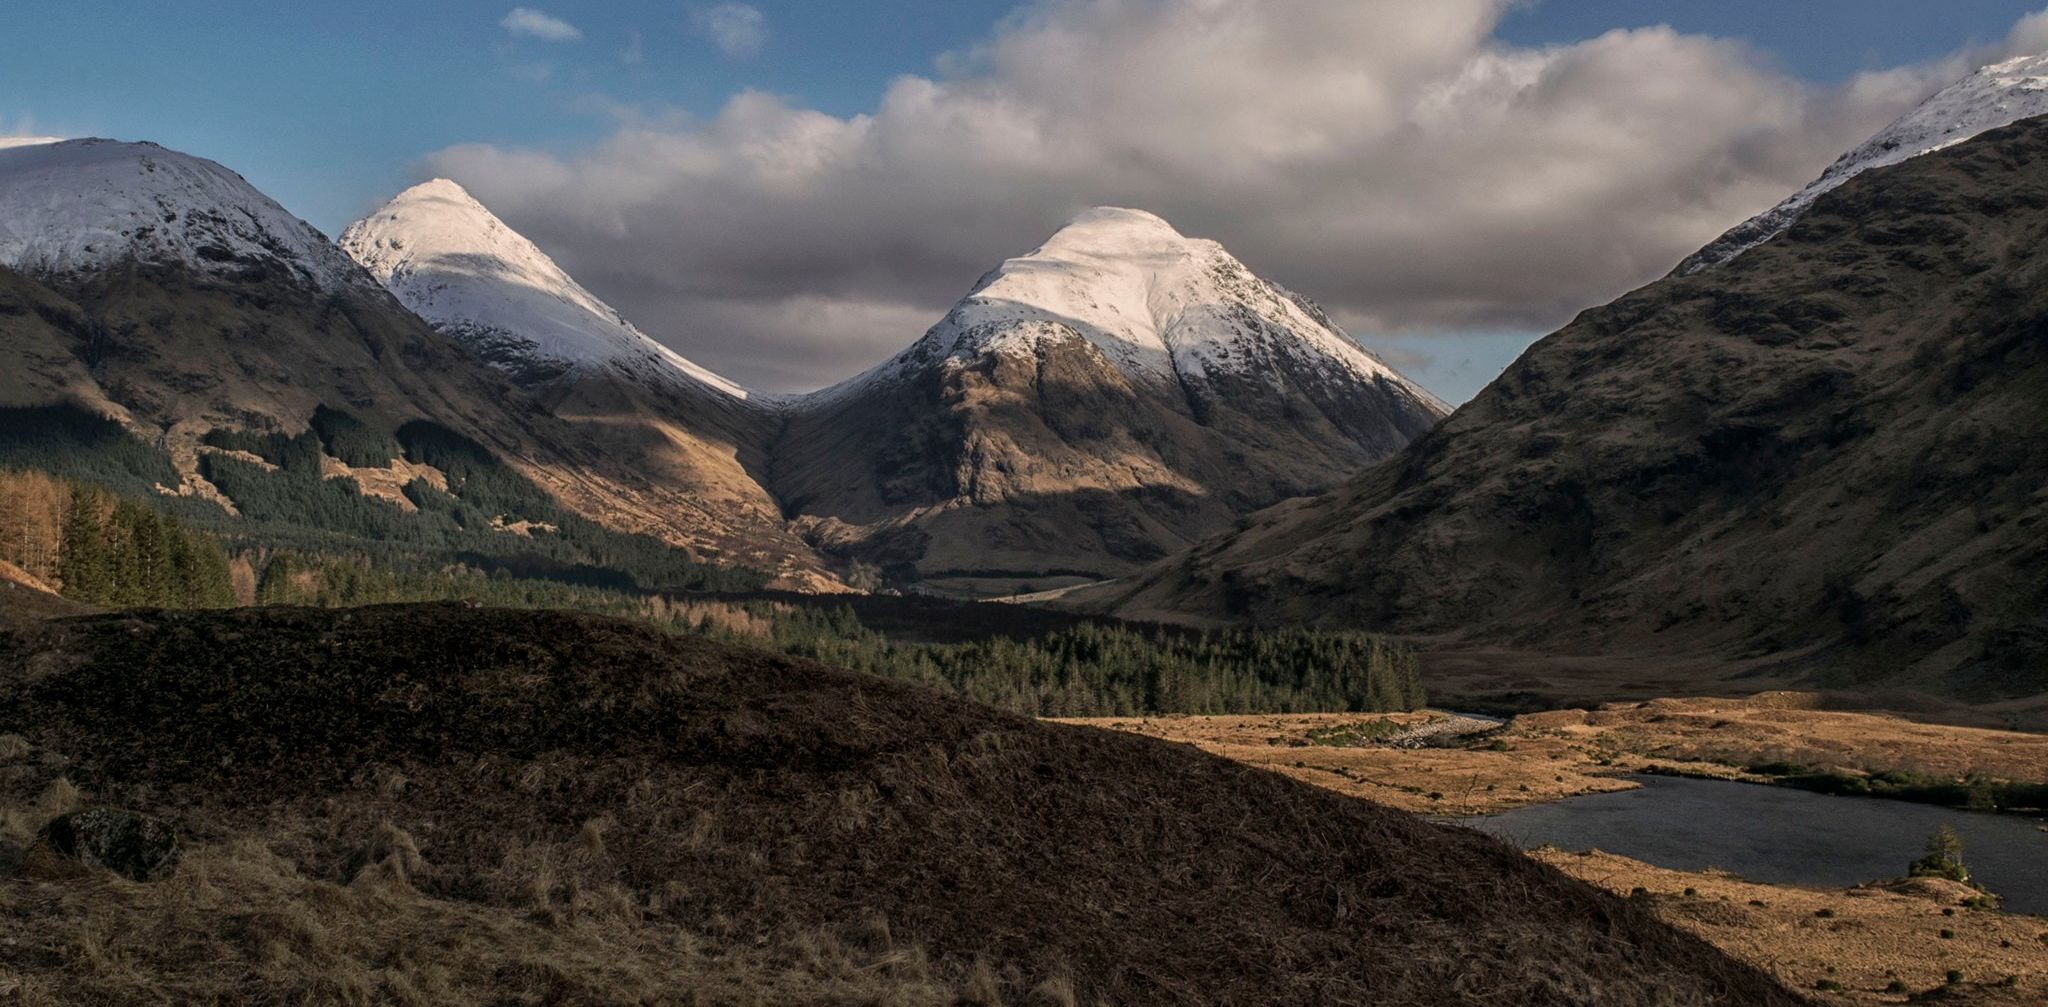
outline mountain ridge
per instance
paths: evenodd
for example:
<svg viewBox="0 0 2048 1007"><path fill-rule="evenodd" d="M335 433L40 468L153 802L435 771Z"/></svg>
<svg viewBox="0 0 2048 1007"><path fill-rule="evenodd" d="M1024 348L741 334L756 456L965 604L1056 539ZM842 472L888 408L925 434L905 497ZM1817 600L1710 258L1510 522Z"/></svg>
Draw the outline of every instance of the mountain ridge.
<svg viewBox="0 0 2048 1007"><path fill-rule="evenodd" d="M1988 130L2048 112L2048 53L2018 57L1988 65L1948 86L1836 160L1818 179L1778 204L1730 230L1682 262L1674 273L1688 275L1721 265L1789 228L1820 196L1864 171L1894 164L1965 141Z"/></svg>
<svg viewBox="0 0 2048 1007"><path fill-rule="evenodd" d="M2035 117L1857 177L1820 196L1787 230L1718 268L1660 280L1578 318L1536 344L1482 393L1408 450L1327 495L1283 505L1082 602L1127 614L1260 622L1295 620L1437 636L1442 646L1685 659L1711 655L1723 670L1817 677L1824 685L1908 687L1984 700L2048 692L2047 553L2033 528L2048 517L2036 489L2048 475L2031 438L2048 419L2048 369L2038 336L2048 322L2038 237L2048 226L2048 118Z"/></svg>
<svg viewBox="0 0 2048 1007"><path fill-rule="evenodd" d="M10 365L0 383L0 406L31 409L70 404L113 419L171 460L181 481L163 491L222 501L222 492L202 471L214 438L226 432L299 437L324 406L387 435L412 420L429 420L477 444L574 511L621 532L651 534L694 556L811 581L822 576L811 550L788 535L771 505L750 514L703 491L716 481L664 480L622 461L616 446L641 434L613 431L578 414L604 410L602 388L578 399L520 387L407 309L340 249L231 171L206 160L149 144L94 140L0 148L0 234L0 297ZM731 409L741 405L727 394L706 390Z"/></svg>

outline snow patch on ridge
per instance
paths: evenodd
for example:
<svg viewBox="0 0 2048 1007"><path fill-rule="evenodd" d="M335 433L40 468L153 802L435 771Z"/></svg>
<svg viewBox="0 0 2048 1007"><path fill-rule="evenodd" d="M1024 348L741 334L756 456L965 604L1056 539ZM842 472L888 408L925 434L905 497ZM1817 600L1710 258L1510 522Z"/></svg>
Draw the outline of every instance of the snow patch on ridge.
<svg viewBox="0 0 2048 1007"><path fill-rule="evenodd" d="M2048 113L2048 53L2012 59L1982 68L1943 90L1837 160L1820 178L1774 207L1739 225L1679 265L1677 275L1691 275L1725 263L1785 231L1821 196L1865 171L1898 163L1957 144L2017 121Z"/></svg>

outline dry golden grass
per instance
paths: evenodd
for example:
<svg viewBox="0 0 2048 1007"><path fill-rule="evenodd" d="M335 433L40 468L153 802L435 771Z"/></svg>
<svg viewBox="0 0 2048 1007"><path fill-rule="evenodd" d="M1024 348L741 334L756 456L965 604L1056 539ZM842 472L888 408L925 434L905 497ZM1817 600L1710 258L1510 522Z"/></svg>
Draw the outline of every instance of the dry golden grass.
<svg viewBox="0 0 2048 1007"><path fill-rule="evenodd" d="M1780 762L1808 770L1871 773L1894 770L1948 777L1972 776L2026 783L2048 783L2048 735L1917 722L1895 714L1818 709L1824 701L1818 694L1778 692L1739 699L1668 699L1521 715L1499 734L1467 748L1397 749L1380 746L1341 747L1313 744L1308 735L1316 729L1386 720L1419 724L1429 714L1333 714L1092 718L1068 721L1197 745L1206 751L1344 793L1418 813L1452 816L1490 813L1582 794L1635 788L1625 775L1646 770L1766 783L1778 780L1746 771L1747 767Z"/></svg>
<svg viewBox="0 0 2048 1007"><path fill-rule="evenodd" d="M1587 793L1629 789L1638 786L1559 744L1557 750L1493 752L1484 748L1398 749L1374 745L1336 746L1311 743L1309 732L1386 721L1407 725L1425 723L1432 713L1397 714L1293 714L1073 719L1065 722L1107 728L1190 744L1217 755L1352 796L1417 813L1450 816L1480 814Z"/></svg>
<svg viewBox="0 0 2048 1007"><path fill-rule="evenodd" d="M414 886L434 871L409 833L386 821L362 839L362 867L342 883L285 854L285 829L276 836L226 835L190 846L169 879L144 884L35 857L0 874L0 1004L28 1007L80 1004L205 1003L323 1005L618 1004L824 1004L931 1005L990 1002L987 967L944 975L919 944L897 942L880 915L846 925L735 944L716 918L697 928L663 918L662 893L641 894L616 884L584 889L560 866L603 856L604 822L595 818L563 843L534 845L505 860L503 874L528 892L523 904L506 906L436 897ZM29 800L0 799L0 866L32 850L40 824L89 800L60 775ZM15 735L0 735L0 771L17 782L54 762ZM1073 1004L1069 981L1052 972L1030 1003Z"/></svg>
<svg viewBox="0 0 2048 1007"><path fill-rule="evenodd" d="M1758 884L1722 873L1672 871L1603 852L1574 853L1542 848L1530 855L1575 876L1625 896L1637 891L1662 919L1702 937L1734 956L1766 968L1791 988L1816 992L1823 981L1841 984L1828 998L1839 1003L1902 1003L1908 996L1944 986L1950 969L1963 972L1964 984L1942 1002L2039 1004L2048 998L2048 920L1965 907L1965 900L1980 893L1956 882L1927 878L1834 891Z"/></svg>
<svg viewBox="0 0 2048 1007"><path fill-rule="evenodd" d="M1920 722L1892 712L1826 709L1827 698L1813 693L1777 692L1740 699L1662 699L1630 704L1611 704L1594 711L1564 710L1516 717L1511 733L1520 742L1539 747L1592 750L1649 758L1659 764L1704 763L1733 770L1765 763L1783 763L1815 770L1843 770L1866 773L1900 770L1950 777L1976 776L2028 783L2048 782L2048 735Z"/></svg>

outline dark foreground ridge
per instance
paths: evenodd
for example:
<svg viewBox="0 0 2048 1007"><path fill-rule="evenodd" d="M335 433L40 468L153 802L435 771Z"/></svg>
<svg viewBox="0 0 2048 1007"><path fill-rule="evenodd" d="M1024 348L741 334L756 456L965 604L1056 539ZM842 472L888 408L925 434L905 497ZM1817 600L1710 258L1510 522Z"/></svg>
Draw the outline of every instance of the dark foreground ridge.
<svg viewBox="0 0 2048 1007"><path fill-rule="evenodd" d="M188 847L171 877L141 884L98 873L39 879L30 866L0 880L0 965L55 1004L144 999L184 1002L673 1003L1798 1004L1799 998L1636 906L1546 869L1497 842L1146 738L1042 723L813 664L581 615L426 605L94 616L53 622L31 638L0 636L0 736L7 815L65 802L60 772L87 797L166 819Z"/></svg>

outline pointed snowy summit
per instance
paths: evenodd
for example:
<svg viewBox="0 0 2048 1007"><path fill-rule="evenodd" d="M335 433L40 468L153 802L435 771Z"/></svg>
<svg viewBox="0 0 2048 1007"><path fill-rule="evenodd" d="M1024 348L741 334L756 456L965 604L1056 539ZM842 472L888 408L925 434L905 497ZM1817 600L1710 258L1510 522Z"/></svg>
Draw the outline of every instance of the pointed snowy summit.
<svg viewBox="0 0 2048 1007"><path fill-rule="evenodd" d="M320 231L289 213L234 172L214 162L147 143L101 139L39 140L0 145L0 265L36 275L81 275L126 262L173 265L221 276L282 275L330 292L366 282L359 271Z"/></svg>
<svg viewBox="0 0 2048 1007"><path fill-rule="evenodd" d="M740 400L752 397L747 389L669 350L631 325L620 313L581 286L527 238L514 231L453 180L434 179L409 188L343 232L341 247L409 308L504 371L524 380L543 380L579 368L608 365L645 379L705 387Z"/></svg>
<svg viewBox="0 0 2048 1007"><path fill-rule="evenodd" d="M1986 66L1941 91L1838 159L1822 176L1776 206L1739 225L1680 264L1675 273L1689 275L1719 266L1787 230L1819 197L1865 171L1895 164L1966 141L1984 132L2048 113L2048 53L2021 57Z"/></svg>
<svg viewBox="0 0 2048 1007"><path fill-rule="evenodd" d="M1259 278L1215 241L1186 237L1158 215L1139 209L1097 207L1081 212L1032 253L1008 260L988 275L915 345L874 370L838 387L845 390L914 370L932 359L969 360L991 353L1030 353L1046 342L1083 337L1128 377L1199 385L1234 379L1281 380L1277 358L1285 358L1292 374L1341 383L1374 385L1409 403L1409 407L1441 417L1448 407L1347 336L1320 308L1284 288Z"/></svg>

